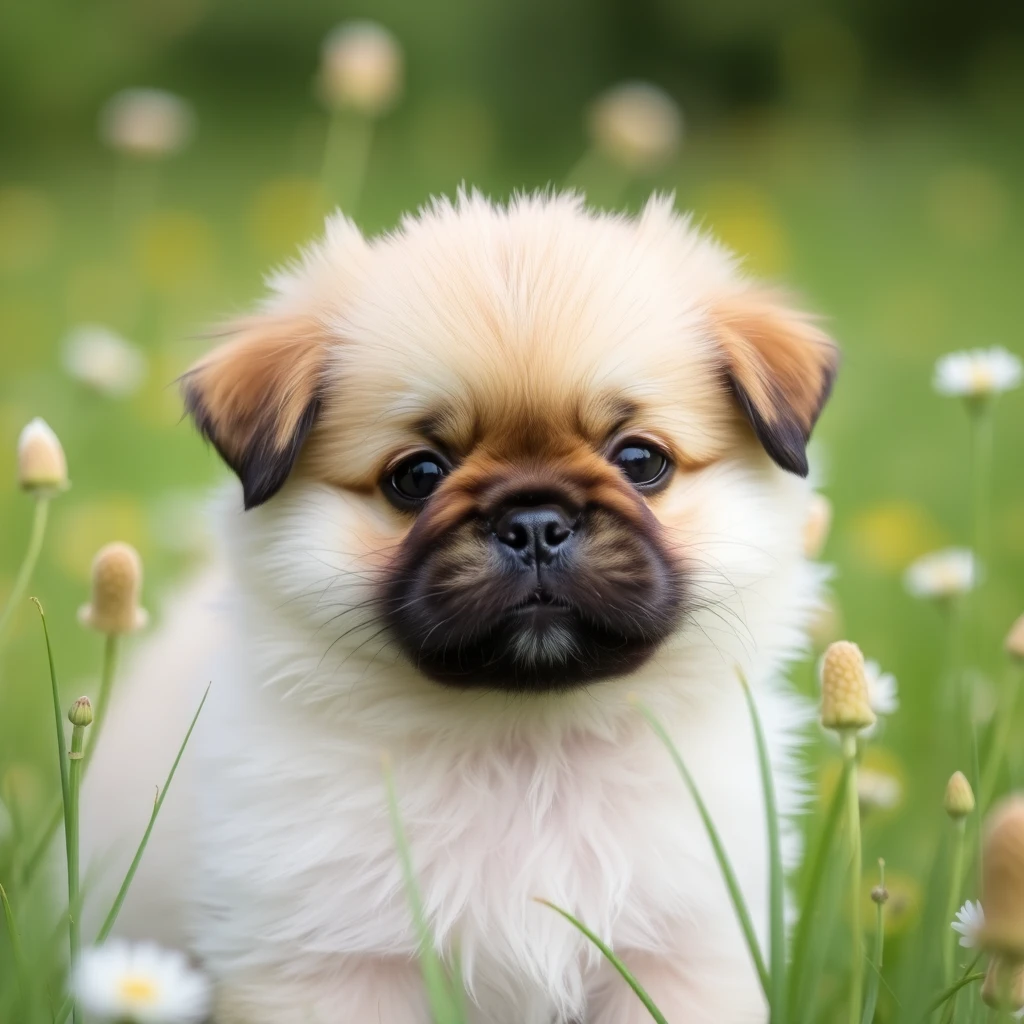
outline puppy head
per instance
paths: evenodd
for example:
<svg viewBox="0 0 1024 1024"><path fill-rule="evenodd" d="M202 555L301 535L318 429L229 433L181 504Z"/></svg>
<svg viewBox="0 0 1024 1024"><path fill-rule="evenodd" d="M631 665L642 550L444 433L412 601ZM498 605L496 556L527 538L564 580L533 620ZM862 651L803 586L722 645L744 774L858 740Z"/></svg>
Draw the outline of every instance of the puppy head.
<svg viewBox="0 0 1024 1024"><path fill-rule="evenodd" d="M344 647L381 634L426 676L454 686L537 691L566 688L632 672L678 632L689 611L708 600L710 564L720 585L735 588L751 563L751 524L795 539L800 527L789 511L776 521L780 479L807 473L806 443L831 386L837 351L810 319L742 277L731 257L656 199L634 220L588 212L572 197L532 197L498 208L475 195L437 204L388 235L368 243L340 217L301 263L276 277L267 307L183 378L186 403L199 427L241 479L246 508L257 507L259 542L249 550L276 591L303 601L323 577L324 553L342 563L332 584L362 616L359 624L321 620ZM304 611L316 621L324 596Z"/></svg>

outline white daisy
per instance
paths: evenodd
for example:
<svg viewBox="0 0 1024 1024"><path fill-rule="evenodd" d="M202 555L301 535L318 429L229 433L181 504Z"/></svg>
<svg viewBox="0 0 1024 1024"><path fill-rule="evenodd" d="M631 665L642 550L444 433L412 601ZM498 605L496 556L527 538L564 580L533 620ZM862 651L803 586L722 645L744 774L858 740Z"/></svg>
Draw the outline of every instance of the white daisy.
<svg viewBox="0 0 1024 1024"><path fill-rule="evenodd" d="M163 90L148 88L129 88L116 93L101 110L99 129L101 138L114 149L134 156L156 158L170 155L182 149L190 140L194 125L194 116L191 106L181 97Z"/></svg>
<svg viewBox="0 0 1024 1024"><path fill-rule="evenodd" d="M151 943L133 944L112 940L103 945L86 950L81 955L73 971L71 989L80 1007L87 1013L100 1018L142 1024L196 1024L207 1016L210 1004L210 986L205 976L189 966L184 954L163 949Z"/></svg>
<svg viewBox="0 0 1024 1024"><path fill-rule="evenodd" d="M898 684L894 674L883 672L877 660L867 659L864 666L869 703L876 716L876 722L862 731L862 736L869 737L877 731L882 718L892 715L899 710Z"/></svg>
<svg viewBox="0 0 1024 1024"><path fill-rule="evenodd" d="M668 162L679 148L683 131L682 114L676 102L660 88L647 82L627 82L611 88L598 97L589 111L588 128L592 144L609 159L634 173L651 171Z"/></svg>
<svg viewBox="0 0 1024 1024"><path fill-rule="evenodd" d="M321 48L320 89L324 99L332 107L349 108L369 116L379 116L394 104L402 90L404 71L404 58L401 46L389 30L374 21L358 20L341 24L329 33Z"/></svg>
<svg viewBox="0 0 1024 1024"><path fill-rule="evenodd" d="M936 363L933 385L940 394L957 397L980 398L1011 390L1020 384L1022 377L1022 362L1017 356L1001 347L992 347L948 354Z"/></svg>
<svg viewBox="0 0 1024 1024"><path fill-rule="evenodd" d="M907 570L904 577L905 586L912 596L922 598L950 598L969 592L977 584L978 568L973 554L969 549L949 548L923 556L913 563Z"/></svg>
<svg viewBox="0 0 1024 1024"><path fill-rule="evenodd" d="M146 357L140 349L110 329L102 325L84 324L72 328L65 337L62 348L62 360L66 371L73 377L102 394L114 397L124 397L135 392L144 379L147 371Z"/></svg>
<svg viewBox="0 0 1024 1024"><path fill-rule="evenodd" d="M977 948L980 933L985 923L985 914L980 902L967 900L957 913L954 920L951 924L952 929L960 935L959 945L965 948Z"/></svg>

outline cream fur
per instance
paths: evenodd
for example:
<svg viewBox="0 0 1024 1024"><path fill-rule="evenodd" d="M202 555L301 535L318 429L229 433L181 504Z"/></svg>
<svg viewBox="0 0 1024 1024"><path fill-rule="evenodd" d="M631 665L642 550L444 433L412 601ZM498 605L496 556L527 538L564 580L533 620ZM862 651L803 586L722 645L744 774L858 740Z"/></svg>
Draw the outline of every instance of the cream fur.
<svg viewBox="0 0 1024 1024"><path fill-rule="evenodd" d="M325 242L274 280L273 310L316 315L336 329L338 379L355 377L351 402L329 406L321 432L336 459L372 460L400 441L400 413L422 392L463 394L515 357L515 333L505 335L507 352L475 352L472 341L521 323L541 326L559 373L570 373L583 359L557 330L587 339L587 373L642 393L669 392L656 425L714 461L677 479L651 506L689 555L700 606L656 657L633 675L563 695L522 699L486 692L459 693L429 684L397 656L368 607L371 570L406 527L380 502L300 471L271 502L243 515L234 487L218 504L223 564L172 605L153 647L140 653L86 787L86 842L116 878L206 681L212 693L122 921L125 931L188 946L217 978L224 1024L313 1024L339 1021L428 1024L381 778L381 750L389 750L430 922L446 955L457 943L478 1024L640 1024L640 1005L586 943L535 896L571 909L615 946L650 986L672 1023L764 1021L764 1005L704 830L669 758L627 699L635 692L661 717L691 768L722 834L759 926L767 922L766 853L760 785L751 728L735 669L740 666L753 686L769 738L782 810L791 818L803 793L793 754L809 715L782 681L818 597L821 573L799 553L808 484L774 467L743 431L710 372L709 340L699 325L703 304L737 281L733 260L654 201L637 222L585 215L571 197L531 198L503 211L474 196L430 209L383 242L365 243L348 221L333 220ZM485 295L499 269L494 252L518 264L523 286L505 308L504 328L463 297Z"/></svg>

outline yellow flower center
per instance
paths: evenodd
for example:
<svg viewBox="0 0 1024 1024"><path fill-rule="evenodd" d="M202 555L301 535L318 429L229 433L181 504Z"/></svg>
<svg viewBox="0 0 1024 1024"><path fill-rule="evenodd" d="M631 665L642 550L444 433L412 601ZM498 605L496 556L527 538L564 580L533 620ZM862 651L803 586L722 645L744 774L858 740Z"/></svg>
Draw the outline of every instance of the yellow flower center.
<svg viewBox="0 0 1024 1024"><path fill-rule="evenodd" d="M128 974L118 981L118 994L124 1002L134 1005L150 1005L157 1001L159 993L158 987L152 978L140 975L132 975Z"/></svg>
<svg viewBox="0 0 1024 1024"><path fill-rule="evenodd" d="M992 390L993 384L992 375L988 367L975 362L970 368L970 391L974 394L985 394Z"/></svg>

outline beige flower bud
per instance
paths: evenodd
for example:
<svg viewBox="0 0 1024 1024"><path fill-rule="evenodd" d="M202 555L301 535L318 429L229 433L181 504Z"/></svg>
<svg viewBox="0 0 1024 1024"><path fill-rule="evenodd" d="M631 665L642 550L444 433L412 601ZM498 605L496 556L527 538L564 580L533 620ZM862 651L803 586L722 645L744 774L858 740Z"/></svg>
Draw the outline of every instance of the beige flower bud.
<svg viewBox="0 0 1024 1024"><path fill-rule="evenodd" d="M43 419L35 418L25 426L19 437L17 455L18 483L24 490L46 494L65 490L68 486L68 479L66 458L60 442L55 433Z"/></svg>
<svg viewBox="0 0 1024 1024"><path fill-rule="evenodd" d="M1016 659L1024 661L1024 615L1021 615L1013 624L1007 636L1005 643L1005 649L1010 656Z"/></svg>
<svg viewBox="0 0 1024 1024"><path fill-rule="evenodd" d="M611 88L597 98L589 112L588 127L593 145L608 158L633 173L653 171L670 160L680 146L683 128L682 114L676 102L661 89L647 82L629 82Z"/></svg>
<svg viewBox="0 0 1024 1024"><path fill-rule="evenodd" d="M950 778L946 788L944 806L947 815L954 820L961 820L975 810L975 797L971 785L962 772L957 771Z"/></svg>
<svg viewBox="0 0 1024 1024"><path fill-rule="evenodd" d="M811 496L803 528L802 538L804 555L809 559L815 559L820 555L828 538L832 517L832 506L829 500L823 495L816 493Z"/></svg>
<svg viewBox="0 0 1024 1024"><path fill-rule="evenodd" d="M116 542L102 548L93 559L91 603L79 609L79 620L84 625L104 634L120 634L132 632L144 626L148 619L147 613L138 605L142 582L142 562L136 550L128 544Z"/></svg>
<svg viewBox="0 0 1024 1024"><path fill-rule="evenodd" d="M352 109L369 116L378 116L391 107L402 90L404 66L403 53L396 39L386 28L372 21L352 21L340 25L329 34L323 43L320 86L323 97L330 106Z"/></svg>
<svg viewBox="0 0 1024 1024"><path fill-rule="evenodd" d="M1024 795L1014 795L1001 803L988 817L982 856L981 902L985 913L985 923L980 935L980 945L991 952L1016 960L1024 960Z"/></svg>
<svg viewBox="0 0 1024 1024"><path fill-rule="evenodd" d="M889 890L880 884L872 889L870 895L873 902L877 904L885 904L889 899Z"/></svg>
<svg viewBox="0 0 1024 1024"><path fill-rule="evenodd" d="M836 641L826 650L822 667L822 689L821 722L824 727L837 730L860 730L875 723L875 715L870 705L863 655L856 644L846 641Z"/></svg>
<svg viewBox="0 0 1024 1024"><path fill-rule="evenodd" d="M164 90L148 88L128 88L117 93L108 100L101 113L99 126L101 138L114 149L132 156L146 158L159 158L171 155L184 147L192 137L194 118L191 106L180 97Z"/></svg>
<svg viewBox="0 0 1024 1024"><path fill-rule="evenodd" d="M91 725L93 721L93 710L91 702L87 696L82 696L73 702L68 713L68 718L73 726L84 727Z"/></svg>
<svg viewBox="0 0 1024 1024"><path fill-rule="evenodd" d="M1024 1007L1024 964L1019 963L1011 964L996 956L990 960L981 991L983 1001L990 1007L998 1007L1001 998L1008 998L1009 1004L1006 1008L1015 1013Z"/></svg>

